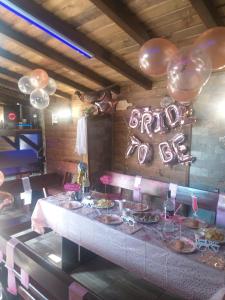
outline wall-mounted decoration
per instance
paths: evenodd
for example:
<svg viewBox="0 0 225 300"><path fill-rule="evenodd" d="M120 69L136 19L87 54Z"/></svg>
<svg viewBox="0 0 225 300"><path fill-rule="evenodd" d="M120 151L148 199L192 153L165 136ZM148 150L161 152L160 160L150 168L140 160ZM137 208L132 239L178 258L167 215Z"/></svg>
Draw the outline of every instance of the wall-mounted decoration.
<svg viewBox="0 0 225 300"><path fill-rule="evenodd" d="M114 99L113 100L112 94L110 90L103 90L105 91L100 91L84 93L76 92L81 101L87 104L92 105L92 107L94 106L96 107L90 110L94 113L92 114L111 114L115 112L116 106L118 102ZM96 111L97 108L97 113Z"/></svg>
<svg viewBox="0 0 225 300"><path fill-rule="evenodd" d="M30 95L30 103L34 108L39 109L45 109L49 104L50 100L49 95L53 95L56 91L57 87L55 80L49 77L46 71L45 71L41 69L36 69L31 72L29 76L24 76L18 80L18 86L20 91L25 94Z"/></svg>
<svg viewBox="0 0 225 300"><path fill-rule="evenodd" d="M197 120L192 115L192 108L189 106L185 106L177 103L173 103L161 108L154 109L150 107L138 108L131 109L131 112L128 126L132 129L139 130L140 133L147 135L150 139L157 134L164 134L179 126L181 127L188 124L192 124ZM172 139L159 143L159 152L161 160L165 165L174 164L191 164L195 159L188 152L188 148L185 143L185 137L183 133L180 133L175 135ZM153 146L149 143L143 143L136 136L131 135L126 153L126 158L132 156L137 149L137 156L139 164L146 164L151 162L153 158Z"/></svg>
<svg viewBox="0 0 225 300"><path fill-rule="evenodd" d="M176 127L194 123L197 120L191 116L192 110L190 106L186 106L179 104L174 103L167 106L168 107L153 109L151 107L137 108L132 109L129 121L129 127L133 129L138 128L142 134L146 133L150 138L154 134L162 134L167 132L171 129Z"/></svg>

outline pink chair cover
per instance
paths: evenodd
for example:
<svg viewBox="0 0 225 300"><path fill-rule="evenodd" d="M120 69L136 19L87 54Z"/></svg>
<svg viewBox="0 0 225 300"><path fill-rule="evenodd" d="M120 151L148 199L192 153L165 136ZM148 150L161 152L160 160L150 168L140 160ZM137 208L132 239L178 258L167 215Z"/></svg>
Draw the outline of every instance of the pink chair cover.
<svg viewBox="0 0 225 300"><path fill-rule="evenodd" d="M15 276L13 269L14 269L14 250L15 246L20 242L17 239L13 238L12 238L7 242L6 249L6 266L8 270L8 289L7 287L8 292L14 295L17 295L16 279Z"/></svg>
<svg viewBox="0 0 225 300"><path fill-rule="evenodd" d="M87 293L88 291L86 289L76 282L72 282L70 286L69 287L69 300L82 300Z"/></svg>
<svg viewBox="0 0 225 300"><path fill-rule="evenodd" d="M136 201L140 201L141 199L141 191L140 187L142 178L141 176L136 176L135 179L134 185L133 196L133 200Z"/></svg>

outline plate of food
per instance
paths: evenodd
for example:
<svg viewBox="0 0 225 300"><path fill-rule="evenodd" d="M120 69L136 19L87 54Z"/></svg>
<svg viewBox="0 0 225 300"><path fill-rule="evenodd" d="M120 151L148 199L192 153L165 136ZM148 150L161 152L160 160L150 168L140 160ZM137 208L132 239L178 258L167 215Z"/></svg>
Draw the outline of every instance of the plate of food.
<svg viewBox="0 0 225 300"><path fill-rule="evenodd" d="M124 208L126 209L130 209L131 211L138 212L144 212L149 210L150 208L147 204L143 203L130 201L126 201L124 204Z"/></svg>
<svg viewBox="0 0 225 300"><path fill-rule="evenodd" d="M184 254L188 254L193 253L196 249L196 247L195 242L194 242L191 240L184 237L179 238L181 239L176 239L169 241L166 243L168 248L173 251L179 253Z"/></svg>
<svg viewBox="0 0 225 300"><path fill-rule="evenodd" d="M211 228L205 228L200 230L199 232L202 238L203 238L207 240L215 242L221 244L225 243L225 235L224 231L221 230L217 228L213 227Z"/></svg>
<svg viewBox="0 0 225 300"><path fill-rule="evenodd" d="M140 212L138 213L134 213L133 216L135 221L139 223L146 224L150 224L159 222L160 218L161 217L157 214L156 214L149 212Z"/></svg>
<svg viewBox="0 0 225 300"><path fill-rule="evenodd" d="M111 225L118 225L123 223L122 218L119 216L114 214L110 214L108 215L100 215L96 217L96 221L97 220L102 223L104 224Z"/></svg>
<svg viewBox="0 0 225 300"><path fill-rule="evenodd" d="M182 223L185 226L191 229L198 229L202 228L207 227L206 221L205 223L203 220L201 220L193 218L185 218Z"/></svg>
<svg viewBox="0 0 225 300"><path fill-rule="evenodd" d="M83 205L83 204L77 201L71 201L67 203L63 203L62 206L62 207L67 209L74 210L82 207Z"/></svg>
<svg viewBox="0 0 225 300"><path fill-rule="evenodd" d="M114 201L102 198L102 199L95 200L94 203L94 208L101 209L108 209L114 207L115 203Z"/></svg>

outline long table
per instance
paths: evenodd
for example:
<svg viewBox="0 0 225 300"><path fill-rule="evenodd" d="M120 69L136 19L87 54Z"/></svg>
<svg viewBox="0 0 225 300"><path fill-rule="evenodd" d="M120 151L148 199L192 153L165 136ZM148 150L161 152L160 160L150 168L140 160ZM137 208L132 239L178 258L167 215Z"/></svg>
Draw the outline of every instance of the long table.
<svg viewBox="0 0 225 300"><path fill-rule="evenodd" d="M61 205L64 195L59 195L38 200L32 218L32 228L42 234L44 227L49 227L63 237L84 247L102 257L124 268L170 292L174 293L185 299L191 300L202 300L208 299L220 289L225 286L225 272L203 264L198 261L199 253L188 255L183 255L177 254L169 250L161 239L156 235L151 226L147 229L145 227L137 228L136 232L132 234L129 230L129 226L125 224L114 226L108 226L99 222L95 219L98 213L95 209L86 207L75 210L69 210L62 207ZM118 212L116 207L112 212ZM190 230L189 234L194 234Z"/></svg>

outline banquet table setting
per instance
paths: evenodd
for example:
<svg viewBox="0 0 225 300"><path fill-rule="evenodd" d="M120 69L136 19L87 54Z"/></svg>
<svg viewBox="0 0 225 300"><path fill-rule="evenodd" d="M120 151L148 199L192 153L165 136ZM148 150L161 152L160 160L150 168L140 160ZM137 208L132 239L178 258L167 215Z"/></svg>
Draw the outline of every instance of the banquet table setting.
<svg viewBox="0 0 225 300"><path fill-rule="evenodd" d="M32 216L32 229L42 235L46 228L50 228L61 236L89 250L150 282L183 298L196 300L209 299L224 288L225 282L224 270L225 266L225 231L208 224L196 215L189 217L178 216L178 212L172 217L168 218L158 209L153 210L147 203L123 200L109 200L106 194L104 198L99 198L88 196L80 202L72 200L71 192L66 192L38 200Z"/></svg>

